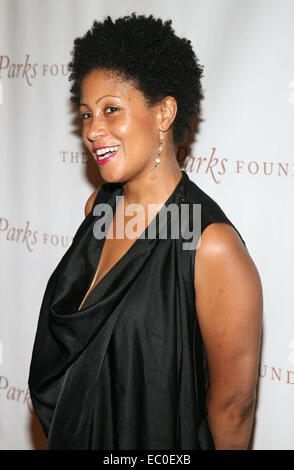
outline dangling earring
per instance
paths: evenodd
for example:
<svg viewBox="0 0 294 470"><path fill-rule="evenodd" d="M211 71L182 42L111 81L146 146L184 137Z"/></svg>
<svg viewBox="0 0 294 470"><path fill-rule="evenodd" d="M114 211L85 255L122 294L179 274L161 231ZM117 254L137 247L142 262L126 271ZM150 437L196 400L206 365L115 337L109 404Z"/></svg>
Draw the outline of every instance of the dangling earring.
<svg viewBox="0 0 294 470"><path fill-rule="evenodd" d="M151 171L151 175L150 177L152 180L157 179L158 175L158 173L157 168L161 160L161 156L163 149L164 134L161 131L160 134L160 145L158 150L158 154L155 160L155 164Z"/></svg>

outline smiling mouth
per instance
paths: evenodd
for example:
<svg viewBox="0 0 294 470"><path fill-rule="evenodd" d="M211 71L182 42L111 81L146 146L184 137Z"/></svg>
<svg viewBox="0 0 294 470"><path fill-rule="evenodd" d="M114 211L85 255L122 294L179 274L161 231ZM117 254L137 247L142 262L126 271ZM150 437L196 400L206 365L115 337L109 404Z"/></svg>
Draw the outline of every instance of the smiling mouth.
<svg viewBox="0 0 294 470"><path fill-rule="evenodd" d="M116 146L112 147L109 147L101 149L97 149L95 152L96 156L99 158L96 158L100 161L105 159L109 157L118 151L119 147L120 146Z"/></svg>

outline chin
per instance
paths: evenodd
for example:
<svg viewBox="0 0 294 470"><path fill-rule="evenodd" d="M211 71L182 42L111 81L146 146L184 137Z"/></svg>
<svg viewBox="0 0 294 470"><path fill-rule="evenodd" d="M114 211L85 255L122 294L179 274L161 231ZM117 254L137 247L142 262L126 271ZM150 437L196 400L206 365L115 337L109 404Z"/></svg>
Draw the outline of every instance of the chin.
<svg viewBox="0 0 294 470"><path fill-rule="evenodd" d="M117 183L121 184L125 183L126 179L126 175L122 172L117 169L112 169L111 167L107 168L101 167L98 166L101 176L106 183Z"/></svg>
<svg viewBox="0 0 294 470"><path fill-rule="evenodd" d="M107 164L103 166L98 166L101 176L105 182L109 183L113 183L124 184L129 182L129 181L138 179L146 171L144 167L138 167L134 165L126 165L124 164L118 165L117 162L113 165Z"/></svg>

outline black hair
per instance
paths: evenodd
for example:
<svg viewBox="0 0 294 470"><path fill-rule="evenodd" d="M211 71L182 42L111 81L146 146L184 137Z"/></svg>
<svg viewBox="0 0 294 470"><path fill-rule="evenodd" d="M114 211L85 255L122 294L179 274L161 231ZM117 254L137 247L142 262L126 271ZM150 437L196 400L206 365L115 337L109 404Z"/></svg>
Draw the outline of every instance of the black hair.
<svg viewBox="0 0 294 470"><path fill-rule="evenodd" d="M71 89L71 100L79 105L81 84L84 77L94 69L104 69L117 72L128 80L134 81L137 87L143 94L150 107L168 95L176 98L178 110L173 126L173 139L175 146L184 140L187 132L192 130L193 121L200 109L200 102L203 97L201 78L203 74L203 66L199 65L198 60L192 48L190 40L176 36L172 26L172 20L163 21L152 16L147 17L133 13L129 16L121 17L113 21L109 15L103 22L94 21L91 29L82 37L75 39L72 54L72 60L69 64L70 75L69 80L73 81Z"/></svg>

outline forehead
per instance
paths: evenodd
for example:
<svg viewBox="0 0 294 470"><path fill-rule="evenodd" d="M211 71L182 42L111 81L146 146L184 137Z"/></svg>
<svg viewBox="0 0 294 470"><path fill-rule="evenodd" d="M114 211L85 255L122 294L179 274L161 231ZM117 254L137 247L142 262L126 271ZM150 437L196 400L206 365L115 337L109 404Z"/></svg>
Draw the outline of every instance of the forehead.
<svg viewBox="0 0 294 470"><path fill-rule="evenodd" d="M106 95L114 95L129 101L136 99L144 99L143 95L135 86L134 82L132 82L116 72L104 70L93 70L84 77L81 84L81 102L85 102L85 100L91 100L95 98L95 101Z"/></svg>

